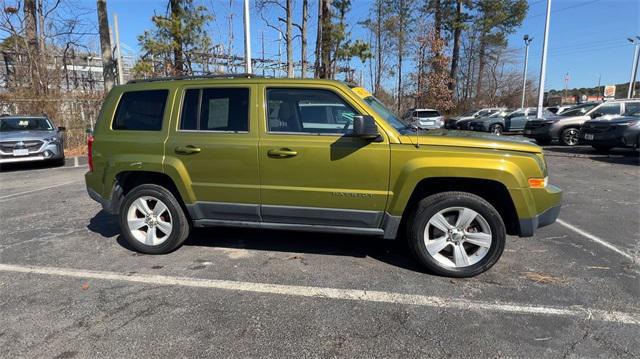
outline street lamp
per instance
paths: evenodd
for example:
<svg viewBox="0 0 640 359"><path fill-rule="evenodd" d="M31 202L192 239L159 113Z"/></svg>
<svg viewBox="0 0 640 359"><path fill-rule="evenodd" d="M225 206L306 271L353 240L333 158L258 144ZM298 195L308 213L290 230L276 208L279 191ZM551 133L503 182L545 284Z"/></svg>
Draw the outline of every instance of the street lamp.
<svg viewBox="0 0 640 359"><path fill-rule="evenodd" d="M521 108L525 108L525 102L526 84L527 72L528 62L529 46L530 44L533 39L532 37L530 38L528 34L525 34L523 38L523 39L525 43L525 58L524 63L523 82L522 97L521 104Z"/></svg>
<svg viewBox="0 0 640 359"><path fill-rule="evenodd" d="M631 74L628 91L627 98L632 98L634 95L635 82L636 78L639 58L640 40L640 36L636 36L635 38L628 38L628 40L635 45L634 57L632 63Z"/></svg>
<svg viewBox="0 0 640 359"><path fill-rule="evenodd" d="M551 4L551 0L547 0L546 12L545 27L543 41L541 64L539 86L538 91L537 118L542 118L543 103L544 97L545 78L546 72L547 55L548 39L549 28L550 22Z"/></svg>

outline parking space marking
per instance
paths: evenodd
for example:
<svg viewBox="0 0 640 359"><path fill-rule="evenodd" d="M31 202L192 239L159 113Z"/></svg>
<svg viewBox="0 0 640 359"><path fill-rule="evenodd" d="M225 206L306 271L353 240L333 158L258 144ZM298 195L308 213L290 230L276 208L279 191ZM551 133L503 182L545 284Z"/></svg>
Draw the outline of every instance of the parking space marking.
<svg viewBox="0 0 640 359"><path fill-rule="evenodd" d="M64 268L0 264L0 272L48 275L75 278L126 282L170 286L216 289L245 292L325 299L347 300L408 305L460 310L501 312L515 314L557 316L634 325L640 325L640 313L601 310L575 306L567 307L554 307L482 301L398 293L379 291L289 285L182 277L155 275L133 274L123 274L115 272L97 271Z"/></svg>
<svg viewBox="0 0 640 359"><path fill-rule="evenodd" d="M596 236L578 228L560 219L555 220L563 226L601 245L625 257L634 262L636 262L639 260L628 253L616 247L610 243L606 241L601 239Z"/></svg>
<svg viewBox="0 0 640 359"><path fill-rule="evenodd" d="M0 202L4 202L7 199L23 195L54 188L74 183L81 182L81 180L74 180L76 181L71 181L58 184L51 186L31 190L12 194L3 196L0 196Z"/></svg>

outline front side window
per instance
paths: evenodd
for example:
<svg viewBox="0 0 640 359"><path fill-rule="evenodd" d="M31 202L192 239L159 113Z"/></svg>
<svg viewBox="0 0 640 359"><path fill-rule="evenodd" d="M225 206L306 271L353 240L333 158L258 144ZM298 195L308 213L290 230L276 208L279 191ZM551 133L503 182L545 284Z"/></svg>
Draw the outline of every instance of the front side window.
<svg viewBox="0 0 640 359"><path fill-rule="evenodd" d="M168 90L151 90L147 91L142 91L124 92L118 105L112 125L113 130L157 131L160 131L162 127L165 104L168 96Z"/></svg>
<svg viewBox="0 0 640 359"><path fill-rule="evenodd" d="M636 116L640 115L640 102L629 102L625 103L625 111L624 115L629 116Z"/></svg>
<svg viewBox="0 0 640 359"><path fill-rule="evenodd" d="M205 88L203 89L189 89L185 91L180 124L180 130L216 131L247 132L249 124L249 89L243 88Z"/></svg>
<svg viewBox="0 0 640 359"><path fill-rule="evenodd" d="M621 109L620 108L620 103L606 103L595 109L593 113L592 112L592 117L596 117L604 115L616 115L620 114Z"/></svg>
<svg viewBox="0 0 640 359"><path fill-rule="evenodd" d="M328 90L314 89L267 89L267 119L269 132L295 132L320 134L324 133L333 134L341 134L351 132L353 119L357 112L336 94Z"/></svg>
<svg viewBox="0 0 640 359"><path fill-rule="evenodd" d="M50 122L47 118L2 118L0 121L0 132L25 131L51 131L54 129Z"/></svg>

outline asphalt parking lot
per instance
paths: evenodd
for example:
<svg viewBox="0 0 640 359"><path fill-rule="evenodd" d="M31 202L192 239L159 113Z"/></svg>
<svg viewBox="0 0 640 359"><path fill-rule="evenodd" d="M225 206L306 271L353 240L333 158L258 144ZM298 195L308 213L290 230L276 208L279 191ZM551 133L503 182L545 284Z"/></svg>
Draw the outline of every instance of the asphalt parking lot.
<svg viewBox="0 0 640 359"><path fill-rule="evenodd" d="M128 249L120 237L117 222L87 196L82 175L88 170L82 161L69 160L66 167L16 166L2 170L0 180L0 356L9 358L26 357L366 357L640 357L640 159L637 151L617 150L606 156L585 147L569 148L550 146L546 150L551 182L564 188L565 197L559 223L540 229L534 238L510 237L503 257L489 272L471 279L449 279L425 273L414 263L402 243L353 236L231 229L198 230L181 249L164 256L140 255Z"/></svg>

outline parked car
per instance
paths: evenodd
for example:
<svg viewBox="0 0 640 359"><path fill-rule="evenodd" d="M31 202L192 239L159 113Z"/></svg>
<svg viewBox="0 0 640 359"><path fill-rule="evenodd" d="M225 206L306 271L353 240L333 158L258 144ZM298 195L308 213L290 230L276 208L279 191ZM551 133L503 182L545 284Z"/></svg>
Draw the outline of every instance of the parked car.
<svg viewBox="0 0 640 359"><path fill-rule="evenodd" d="M487 270L499 259L506 243L506 234L531 237L536 229L554 222L560 211L561 190L547 183L548 171L541 147L518 139L486 138L481 134L439 130L419 131L406 125L365 89L350 87L338 81L310 79L278 79L229 75L223 78L138 80L112 89L105 100L89 146L89 170L85 176L89 196L102 204L106 211L117 214L123 238L136 251L153 254L169 253L182 245L193 227L231 226L365 234L391 239L404 232L412 251L423 266L436 273L456 277L474 276ZM302 105L331 104L320 118L300 111ZM342 126L336 125L345 118L352 118Z"/></svg>
<svg viewBox="0 0 640 359"><path fill-rule="evenodd" d="M559 105L557 106L551 106L544 108L549 112L550 112L554 114L560 114L564 111L574 106L564 105Z"/></svg>
<svg viewBox="0 0 640 359"><path fill-rule="evenodd" d="M586 121L581 128L580 135L580 139L583 143L591 146L600 151L608 151L615 147L631 147L638 148L640 144L640 102L626 102L626 111L624 115L620 117L614 117L607 120L600 118Z"/></svg>
<svg viewBox="0 0 640 359"><path fill-rule="evenodd" d="M593 102L578 105L564 111L559 115L540 120L532 120L527 122L524 132L524 136L535 139L537 143L544 145L556 140L562 144L568 146L573 146L579 144L579 132L580 128L585 121L605 115L619 115L624 112L624 107L626 100L614 100L603 103Z"/></svg>
<svg viewBox="0 0 640 359"><path fill-rule="evenodd" d="M404 118L405 122L410 124L414 124L421 129L435 129L442 128L444 124L443 117L436 109L420 108L415 109L411 109L405 114Z"/></svg>
<svg viewBox="0 0 640 359"><path fill-rule="evenodd" d="M450 129L466 129L467 125L469 121L476 118L488 116L496 112L504 110L503 108L481 108L483 109L469 111L457 117L445 120L445 128Z"/></svg>
<svg viewBox="0 0 640 359"><path fill-rule="evenodd" d="M57 164L64 164L64 140L63 133L66 128L62 127L56 128L48 117L44 116L18 116L4 115L0 117L0 164L23 162L44 161L50 161Z"/></svg>
<svg viewBox="0 0 640 359"><path fill-rule="evenodd" d="M506 110L504 111L500 111L484 117L476 118L470 121L468 125L468 129L474 131L491 132L495 134L501 134L504 127L504 117L513 112L513 110Z"/></svg>
<svg viewBox="0 0 640 359"><path fill-rule="evenodd" d="M494 134L499 135L505 132L513 132L520 131L524 128L524 124L530 119L536 117L536 108L525 108L516 110L509 113L504 116L498 116L487 118L472 120L469 125L469 129L477 131L490 132Z"/></svg>

